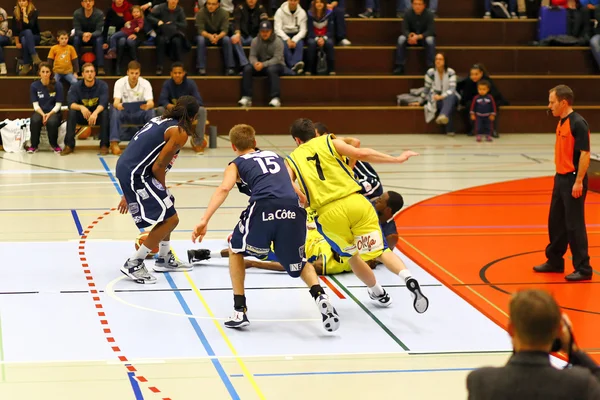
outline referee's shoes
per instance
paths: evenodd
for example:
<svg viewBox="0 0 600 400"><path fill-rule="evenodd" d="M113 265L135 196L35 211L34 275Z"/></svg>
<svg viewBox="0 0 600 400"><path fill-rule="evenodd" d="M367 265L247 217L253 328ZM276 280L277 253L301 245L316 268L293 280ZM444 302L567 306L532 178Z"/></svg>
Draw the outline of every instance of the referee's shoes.
<svg viewBox="0 0 600 400"><path fill-rule="evenodd" d="M564 267L557 267L550 264L546 262L533 268L535 272L542 273L564 273ZM592 280L592 273L588 274L585 274L579 271L576 271L572 273L565 276L566 281L575 281Z"/></svg>

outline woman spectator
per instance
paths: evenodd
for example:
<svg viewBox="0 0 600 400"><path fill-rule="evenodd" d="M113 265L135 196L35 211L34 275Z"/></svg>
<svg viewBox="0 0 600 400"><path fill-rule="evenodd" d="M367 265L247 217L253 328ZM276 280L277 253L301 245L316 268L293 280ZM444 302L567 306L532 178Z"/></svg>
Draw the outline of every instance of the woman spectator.
<svg viewBox="0 0 600 400"><path fill-rule="evenodd" d="M454 126L454 112L461 97L456 90L456 73L452 68L448 68L446 64L446 58L443 53L438 52L435 57L434 68L430 68L425 75L425 84L421 102L413 103L411 105L416 106L424 104L425 118L426 122L431 122L435 117L435 122L440 125L444 125L446 134L453 137L455 133Z"/></svg>
<svg viewBox="0 0 600 400"><path fill-rule="evenodd" d="M107 59L116 59L117 61L115 71L115 75L121 75L121 66L125 49L127 47L131 61L137 61L137 47L142 43L142 35L144 35L144 19L140 6L133 6L131 10L132 18L131 20L125 22L125 25L117 32L113 34L110 40L109 50L105 57Z"/></svg>
<svg viewBox="0 0 600 400"><path fill-rule="evenodd" d="M42 63L36 51L35 46L40 44L40 31L38 23L38 12L31 0L17 0L17 5L15 6L12 24L12 29L16 47L21 50L21 56L23 60L23 66L19 74L21 77L27 75L32 69L32 64L37 65Z"/></svg>
<svg viewBox="0 0 600 400"><path fill-rule="evenodd" d="M124 26L126 22L132 19L131 9L132 5L126 0L113 0L110 8L106 12L103 31L102 33L103 37L103 47L105 50L109 48L109 43L110 35L120 31Z"/></svg>
<svg viewBox="0 0 600 400"><path fill-rule="evenodd" d="M334 60L333 15L332 10L328 9L325 0L313 0L308 15L307 21L308 27L307 56L307 65L306 76L316 72L317 67L316 62L319 53L324 52L327 62L327 72L330 75L335 75Z"/></svg>
<svg viewBox="0 0 600 400"><path fill-rule="evenodd" d="M10 44L11 40L10 36L11 36L8 26L8 17L6 11L2 8L0 8L0 75L7 75L7 70L3 51L3 47Z"/></svg>
<svg viewBox="0 0 600 400"><path fill-rule="evenodd" d="M62 84L54 79L49 63L43 62L39 64L39 73L40 79L33 82L30 88L30 96L33 107L35 111L30 120L31 146L27 148L27 153L31 154L37 152L40 140L42 126L46 126L50 145L56 154L60 154L61 149L58 145L58 131L61 121L60 111L63 99L63 89Z"/></svg>
<svg viewBox="0 0 600 400"><path fill-rule="evenodd" d="M509 104L502 96L495 86L493 81L489 76L483 64L477 63L471 67L469 77L460 82L458 86L458 91L461 95L460 104L463 117L464 118L468 136L474 136L473 128L469 112L473 99L478 93L477 85L479 81L483 79L489 82L490 86L490 93L494 99L497 108L494 123L493 137L498 138L497 128L498 120L499 106L507 105Z"/></svg>

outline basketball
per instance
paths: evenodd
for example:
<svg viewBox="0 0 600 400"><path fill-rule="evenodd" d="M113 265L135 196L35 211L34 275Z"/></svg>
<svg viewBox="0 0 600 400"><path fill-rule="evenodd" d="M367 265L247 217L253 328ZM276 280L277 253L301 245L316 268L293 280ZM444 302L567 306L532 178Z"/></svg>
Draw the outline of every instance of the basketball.
<svg viewBox="0 0 600 400"><path fill-rule="evenodd" d="M204 136L203 141L201 145L194 145L193 140L193 138L190 138L190 143L193 150L195 152L198 154L202 154L204 153L204 149L208 146L208 142L206 136Z"/></svg>
<svg viewBox="0 0 600 400"><path fill-rule="evenodd" d="M135 241L135 248L137 251L142 244L143 244L147 237L149 233L150 232L141 232L137 237ZM152 248L150 252L147 256L148 259L153 258L159 251L158 247L153 249Z"/></svg>
<svg viewBox="0 0 600 400"><path fill-rule="evenodd" d="M90 137L92 132L92 128L89 126L80 126L78 130L76 132L76 139L82 140L86 139Z"/></svg>
<svg viewBox="0 0 600 400"><path fill-rule="evenodd" d="M81 57L81 61L82 59L83 63L92 63L94 62L96 58L94 53L90 52L85 52Z"/></svg>

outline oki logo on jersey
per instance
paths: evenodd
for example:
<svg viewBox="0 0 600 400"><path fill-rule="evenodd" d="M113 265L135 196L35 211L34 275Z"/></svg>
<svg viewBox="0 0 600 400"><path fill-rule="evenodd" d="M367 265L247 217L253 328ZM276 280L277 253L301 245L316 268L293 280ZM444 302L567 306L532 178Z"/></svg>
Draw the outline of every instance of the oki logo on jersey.
<svg viewBox="0 0 600 400"><path fill-rule="evenodd" d="M358 251L361 254L367 253L383 249L383 241L379 231L374 231L366 235L356 236L355 239L355 244Z"/></svg>

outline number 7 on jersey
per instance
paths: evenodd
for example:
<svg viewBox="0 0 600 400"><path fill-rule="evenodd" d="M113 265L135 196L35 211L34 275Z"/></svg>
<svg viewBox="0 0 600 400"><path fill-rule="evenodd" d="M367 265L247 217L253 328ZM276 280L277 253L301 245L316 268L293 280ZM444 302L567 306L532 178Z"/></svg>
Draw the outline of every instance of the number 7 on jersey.
<svg viewBox="0 0 600 400"><path fill-rule="evenodd" d="M314 156L310 157L306 157L307 161L315 161L317 173L318 173L319 179L323 181L326 180L320 162L319 157L317 153L315 153Z"/></svg>

